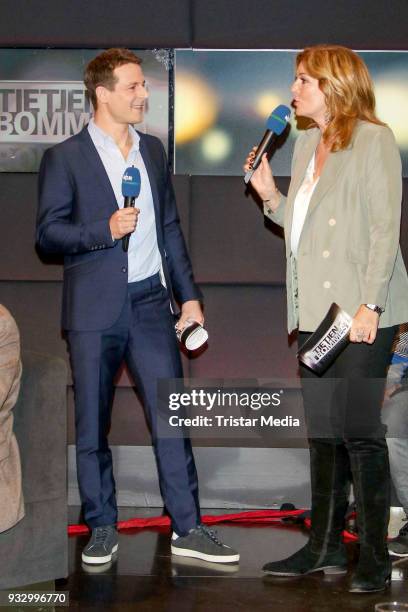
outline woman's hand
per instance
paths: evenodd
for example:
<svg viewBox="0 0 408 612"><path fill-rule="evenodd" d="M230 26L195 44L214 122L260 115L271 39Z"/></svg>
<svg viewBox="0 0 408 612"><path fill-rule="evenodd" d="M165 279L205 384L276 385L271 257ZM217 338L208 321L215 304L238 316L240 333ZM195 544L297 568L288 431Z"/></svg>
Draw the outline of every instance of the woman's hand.
<svg viewBox="0 0 408 612"><path fill-rule="evenodd" d="M364 305L361 305L353 318L350 334L350 341L356 343L364 342L372 345L376 337L379 321L379 314L371 310Z"/></svg>
<svg viewBox="0 0 408 612"><path fill-rule="evenodd" d="M270 166L267 157L266 152L262 157L260 165L258 167L254 172L250 180L251 185L259 195L263 201L270 200L272 209L274 208L274 204L276 201L276 207L279 200L278 192ZM253 148L246 159L244 167L243 166L245 173L252 168L252 164L258 147L253 147Z"/></svg>

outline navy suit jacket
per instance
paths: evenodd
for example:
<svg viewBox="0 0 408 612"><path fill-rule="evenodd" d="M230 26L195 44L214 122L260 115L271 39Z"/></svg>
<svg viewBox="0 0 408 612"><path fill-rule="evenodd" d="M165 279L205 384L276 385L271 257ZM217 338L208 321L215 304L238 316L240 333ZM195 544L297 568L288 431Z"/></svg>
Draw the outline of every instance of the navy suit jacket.
<svg viewBox="0 0 408 612"><path fill-rule="evenodd" d="M37 220L37 243L41 251L64 254L64 278L62 316L62 327L67 330L88 331L105 329L113 325L120 315L127 294L128 266L128 254L123 252L121 240L112 242L108 219L119 208L107 174L86 126L80 133L49 149L44 153L39 172L39 206ZM162 143L158 138L140 133L140 149L150 181L154 205L158 246L161 255L166 284L168 288L173 312L179 312L174 298L180 303L193 299L201 299L201 293L194 281L191 264L182 233L166 157Z"/></svg>

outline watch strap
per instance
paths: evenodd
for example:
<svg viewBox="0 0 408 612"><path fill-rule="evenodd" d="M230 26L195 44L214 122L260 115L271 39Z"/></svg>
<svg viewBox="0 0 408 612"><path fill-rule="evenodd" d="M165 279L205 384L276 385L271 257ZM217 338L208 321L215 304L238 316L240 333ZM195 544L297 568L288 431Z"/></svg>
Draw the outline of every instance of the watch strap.
<svg viewBox="0 0 408 612"><path fill-rule="evenodd" d="M365 304L366 307L380 315L382 314L383 310L382 308L374 304Z"/></svg>

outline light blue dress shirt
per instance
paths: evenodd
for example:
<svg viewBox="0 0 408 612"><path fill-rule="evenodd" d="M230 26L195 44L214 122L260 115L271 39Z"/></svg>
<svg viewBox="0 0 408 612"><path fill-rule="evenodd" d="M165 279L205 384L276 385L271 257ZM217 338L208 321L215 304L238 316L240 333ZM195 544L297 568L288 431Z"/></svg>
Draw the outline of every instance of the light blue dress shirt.
<svg viewBox="0 0 408 612"><path fill-rule="evenodd" d="M141 177L141 188L139 197L135 200L135 206L140 209L137 225L129 240L128 257L128 282L140 281L153 275L161 270L161 258L157 242L155 215L152 193L146 168L139 149L140 137L131 125L129 130L133 143L126 160L111 136L107 134L95 124L92 118L88 126L89 134L97 150L106 171L116 198L119 208L123 208L124 202L121 189L122 185L122 178L125 171L129 166L134 166L139 169Z"/></svg>

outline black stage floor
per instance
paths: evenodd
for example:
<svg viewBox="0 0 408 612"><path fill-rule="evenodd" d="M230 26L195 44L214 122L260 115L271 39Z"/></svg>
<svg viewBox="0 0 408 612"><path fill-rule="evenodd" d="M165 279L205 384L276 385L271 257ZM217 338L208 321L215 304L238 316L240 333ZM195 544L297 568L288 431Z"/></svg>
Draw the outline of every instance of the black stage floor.
<svg viewBox="0 0 408 612"><path fill-rule="evenodd" d="M117 558L105 567L92 567L81 564L81 551L89 536L73 537L69 538L69 578L57 582L57 589L70 591L70 609L84 611L108 611L172 612L245 611L308 612L373 611L376 603L382 601L408 601L408 559L394 559L392 586L385 592L371 595L351 594L347 591L350 575L326 577L320 573L297 579L264 577L260 569L265 562L282 558L299 549L308 537L296 527L263 525L248 526L220 525L215 527L224 542L238 549L241 555L239 567L214 564L170 556L169 531L160 529L128 530L120 532ZM162 511L151 509L121 508L120 519L158 515ZM351 543L348 547L351 567L355 563L357 548ZM70 523L78 521L78 509L70 508ZM227 510L211 511L203 513L223 513Z"/></svg>

